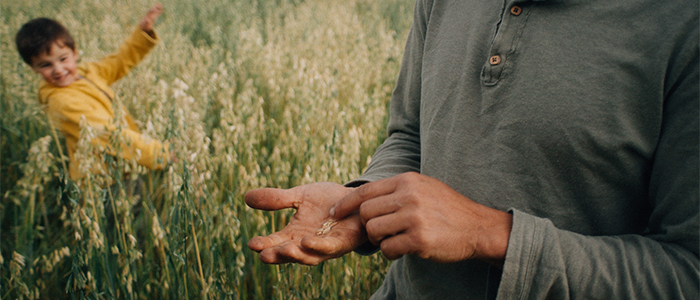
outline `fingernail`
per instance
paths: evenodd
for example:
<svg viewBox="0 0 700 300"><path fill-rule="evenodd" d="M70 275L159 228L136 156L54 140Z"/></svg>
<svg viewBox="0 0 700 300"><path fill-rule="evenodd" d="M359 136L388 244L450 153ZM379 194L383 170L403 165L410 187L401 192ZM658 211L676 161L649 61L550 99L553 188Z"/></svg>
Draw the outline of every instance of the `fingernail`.
<svg viewBox="0 0 700 300"><path fill-rule="evenodd" d="M335 216L335 207L332 207L329 212L330 216L333 217Z"/></svg>

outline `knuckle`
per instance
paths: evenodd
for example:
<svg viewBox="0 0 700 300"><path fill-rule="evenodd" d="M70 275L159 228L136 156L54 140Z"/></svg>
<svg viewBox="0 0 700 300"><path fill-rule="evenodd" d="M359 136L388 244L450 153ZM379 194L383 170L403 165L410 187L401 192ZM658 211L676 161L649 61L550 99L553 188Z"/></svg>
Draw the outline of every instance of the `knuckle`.
<svg viewBox="0 0 700 300"><path fill-rule="evenodd" d="M358 195L360 199L364 199L371 195L371 188L372 184L370 182L359 187L355 190L356 194Z"/></svg>
<svg viewBox="0 0 700 300"><path fill-rule="evenodd" d="M419 249L423 249L429 242L430 237L425 235L421 232L411 235L413 236L412 240L415 246L415 248Z"/></svg>
<svg viewBox="0 0 700 300"><path fill-rule="evenodd" d="M420 206L420 197L414 193L413 192L409 192L402 196L402 197L404 205L419 206ZM411 213L412 217L416 217L413 215L416 213Z"/></svg>
<svg viewBox="0 0 700 300"><path fill-rule="evenodd" d="M426 222L424 215L422 214L423 212L417 209L411 209L413 210L408 210L405 212L408 223L411 224L411 227L416 228L423 228ZM411 204L414 200L407 200L407 204Z"/></svg>
<svg viewBox="0 0 700 300"><path fill-rule="evenodd" d="M412 181L414 177L417 173L413 172L407 172L398 175L397 178L400 181L398 182L404 183Z"/></svg>
<svg viewBox="0 0 700 300"><path fill-rule="evenodd" d="M403 175L404 180L411 181L416 181L420 179L421 177L420 173L414 172L415 171L411 171L403 174L404 176Z"/></svg>

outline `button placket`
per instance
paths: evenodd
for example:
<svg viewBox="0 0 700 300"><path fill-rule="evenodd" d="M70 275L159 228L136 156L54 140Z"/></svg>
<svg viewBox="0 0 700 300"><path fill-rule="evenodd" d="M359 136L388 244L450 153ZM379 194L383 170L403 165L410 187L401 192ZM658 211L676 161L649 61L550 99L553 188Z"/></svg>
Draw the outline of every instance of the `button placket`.
<svg viewBox="0 0 700 300"><path fill-rule="evenodd" d="M490 55L482 71L482 81L487 85L495 85L502 77L504 69L510 64L509 60L511 56L515 51L516 45L526 21L528 8L520 5L511 4L507 4L503 9L507 11L502 17L500 25L497 29L491 48Z"/></svg>

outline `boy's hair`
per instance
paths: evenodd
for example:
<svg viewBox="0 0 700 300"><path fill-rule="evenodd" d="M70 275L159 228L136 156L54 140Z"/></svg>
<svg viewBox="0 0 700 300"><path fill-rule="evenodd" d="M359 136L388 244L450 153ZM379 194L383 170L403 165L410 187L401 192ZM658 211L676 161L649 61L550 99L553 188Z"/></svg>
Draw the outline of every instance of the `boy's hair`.
<svg viewBox="0 0 700 300"><path fill-rule="evenodd" d="M59 43L72 49L75 50L75 42L66 28L58 22L54 20L46 18L38 18L30 21L23 25L16 35L15 42L20 55L25 62L30 65L32 64L32 59L42 53L49 54L51 48L54 43Z"/></svg>

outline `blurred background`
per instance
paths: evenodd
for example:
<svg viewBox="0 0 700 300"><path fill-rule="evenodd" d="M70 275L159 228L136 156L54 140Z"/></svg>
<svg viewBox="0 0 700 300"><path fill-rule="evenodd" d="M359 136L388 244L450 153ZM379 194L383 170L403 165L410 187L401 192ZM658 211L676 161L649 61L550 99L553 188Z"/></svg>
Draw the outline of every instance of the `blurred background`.
<svg viewBox="0 0 700 300"><path fill-rule="evenodd" d="M208 0L162 0L165 11L155 28L161 42L134 70L112 87L117 95L114 105L124 107L134 116L143 132L153 138L170 142L179 159L165 171L147 171L133 162L92 155L94 163L108 166L107 174L91 175L79 182L68 180L62 136L53 131L36 97L40 77L20 60L13 39L22 24L36 17L54 18L65 25L74 37L83 62L94 61L115 51L155 1L81 0L52 1L4 1L0 8L0 227L0 299L366 299L381 284L388 262L379 254L364 257L353 253L312 267L296 265L265 265L245 245L252 236L268 234L285 225L294 211L264 212L248 209L242 199L246 191L262 187L286 188L316 181L346 182L359 176L386 135L387 109L413 13L413 0ZM80 150L89 156L94 150L88 144Z"/></svg>

